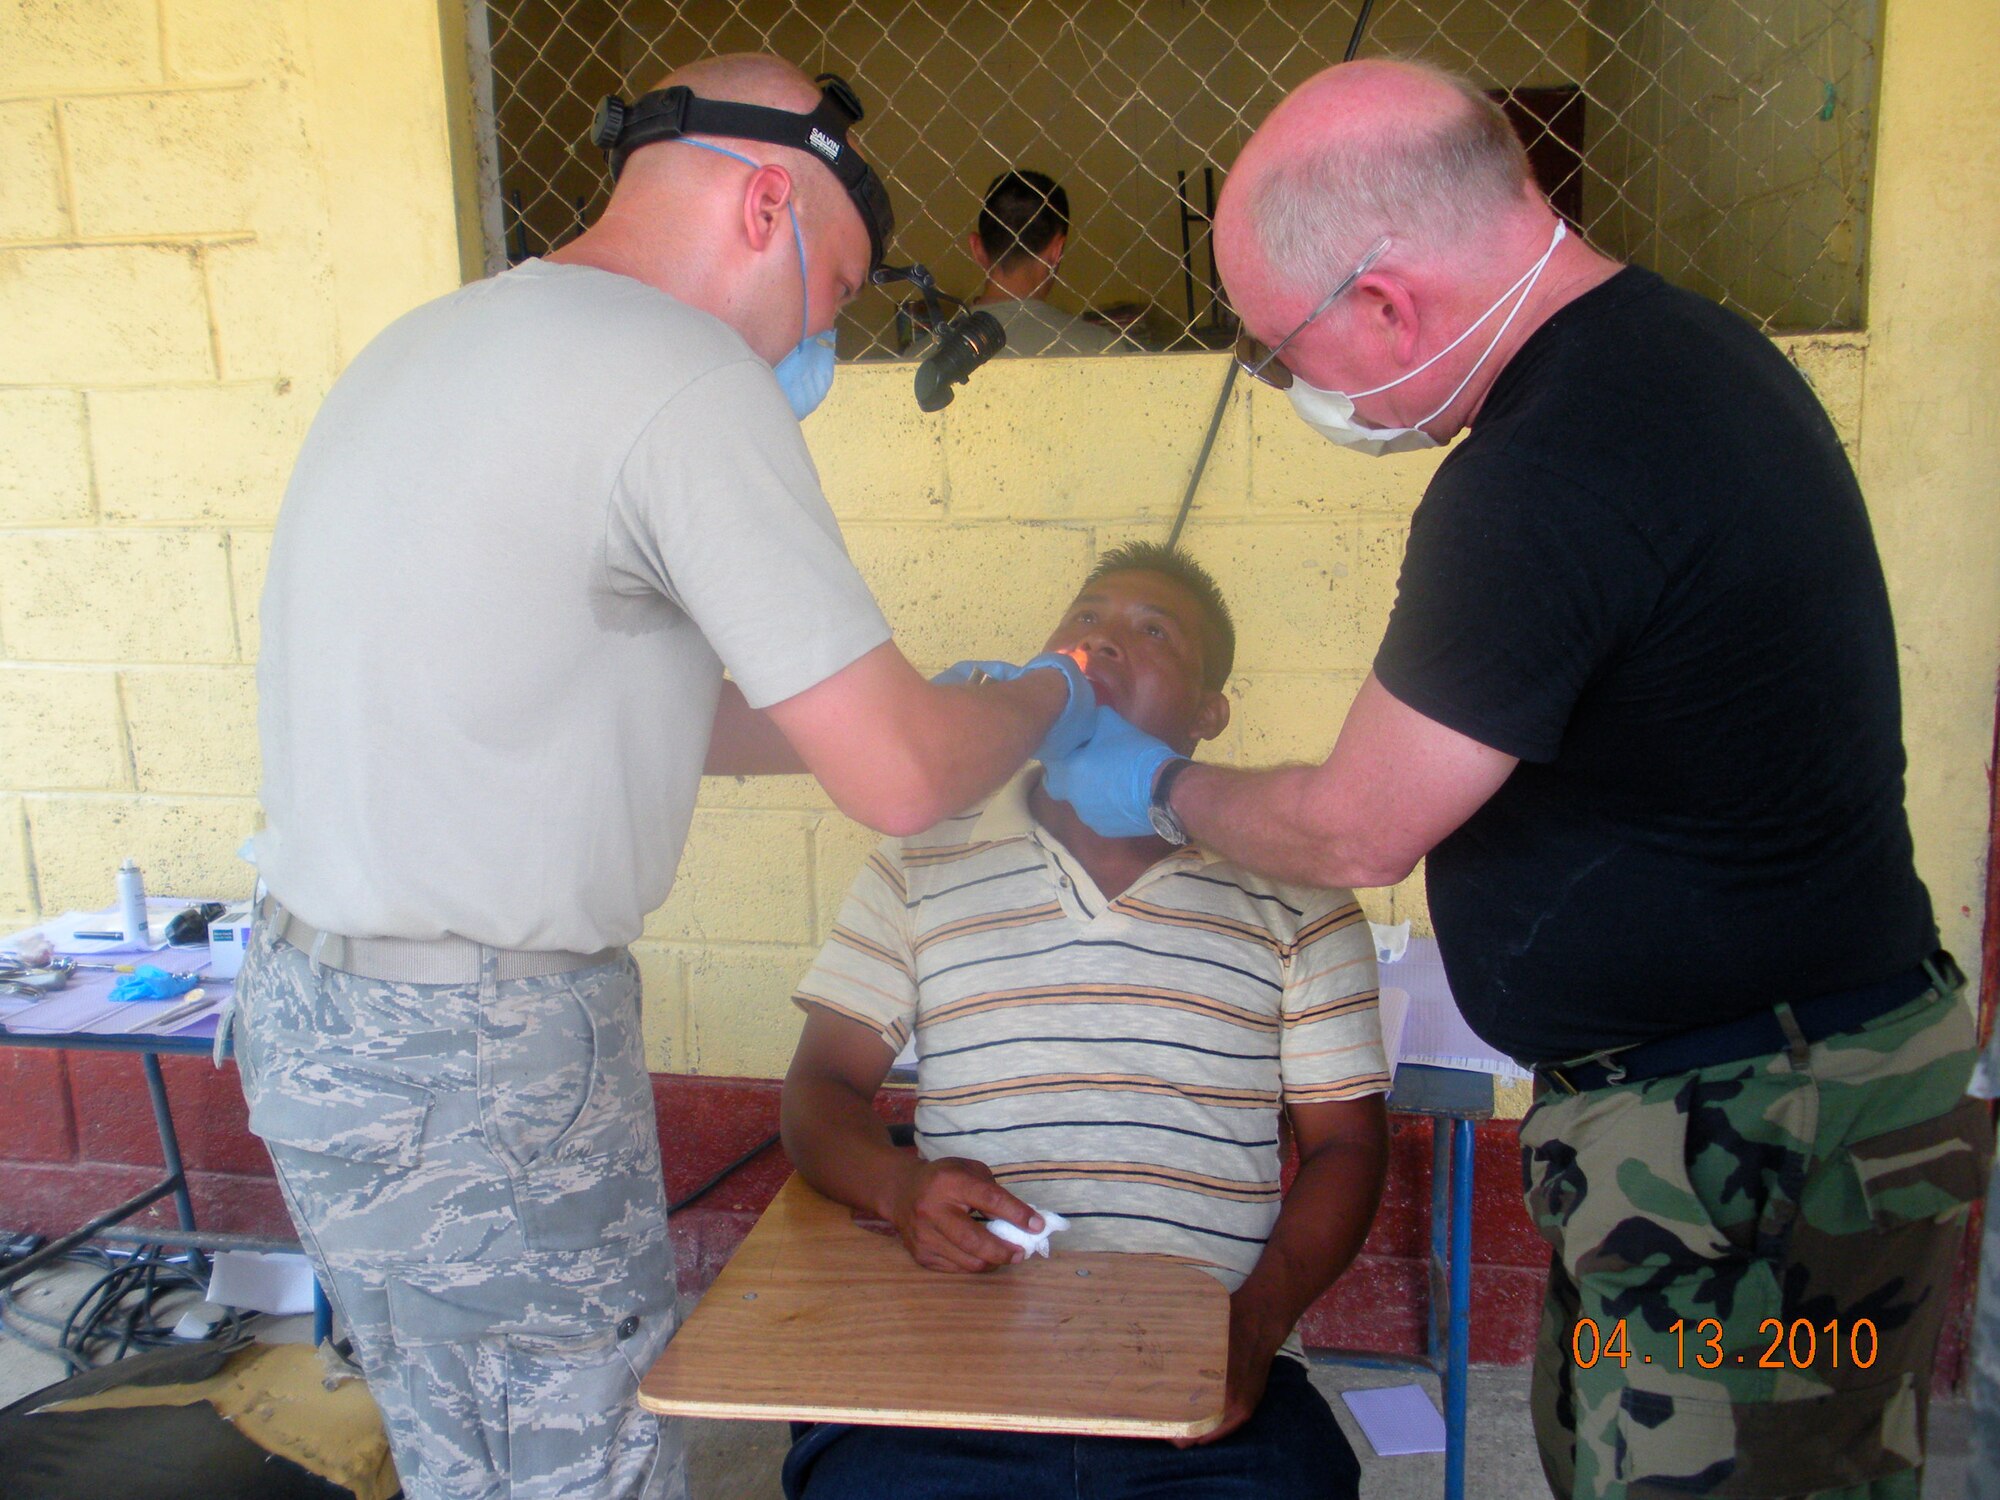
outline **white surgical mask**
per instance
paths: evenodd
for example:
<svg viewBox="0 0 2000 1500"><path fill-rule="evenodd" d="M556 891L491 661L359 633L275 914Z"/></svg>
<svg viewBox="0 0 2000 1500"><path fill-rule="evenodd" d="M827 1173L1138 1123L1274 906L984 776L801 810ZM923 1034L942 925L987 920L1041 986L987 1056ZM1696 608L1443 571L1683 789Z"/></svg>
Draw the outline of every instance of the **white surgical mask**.
<svg viewBox="0 0 2000 1500"><path fill-rule="evenodd" d="M1491 307L1449 344L1421 364L1396 379L1353 395L1313 387L1294 371L1287 393L1297 415L1309 426L1339 446L1376 456L1435 448L1440 442L1423 429L1455 402L1505 334L1565 234L1566 225L1559 219L1547 250ZM1421 373L1459 346L1511 298L1516 300L1492 339L1458 385L1431 414L1412 426L1383 428L1366 426L1354 416L1354 401L1392 389Z"/></svg>
<svg viewBox="0 0 2000 1500"><path fill-rule="evenodd" d="M810 334L810 295L803 238L795 208L787 203L802 278L802 339L773 368L773 374L797 418L802 421L818 407L830 390L836 371L835 339L832 329L818 335ZM757 169L758 163L746 156L726 148L682 137L678 142L729 157Z"/></svg>

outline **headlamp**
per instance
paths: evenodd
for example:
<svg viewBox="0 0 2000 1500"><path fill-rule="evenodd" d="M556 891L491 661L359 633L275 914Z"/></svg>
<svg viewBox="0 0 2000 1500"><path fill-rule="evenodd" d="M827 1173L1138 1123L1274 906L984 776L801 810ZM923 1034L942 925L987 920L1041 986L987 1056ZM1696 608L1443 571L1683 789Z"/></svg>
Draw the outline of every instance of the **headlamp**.
<svg viewBox="0 0 2000 1500"><path fill-rule="evenodd" d="M591 137L605 153L615 182L632 152L646 145L690 135L735 137L798 149L819 158L834 173L861 216L871 241L871 269L882 267L895 219L886 188L847 138L847 130L863 117L863 108L851 87L836 74L826 73L814 80L823 88L818 105L809 113L795 113L764 106L701 98L685 85L652 91L629 103L617 95L607 96L599 106Z"/></svg>
<svg viewBox="0 0 2000 1500"><path fill-rule="evenodd" d="M954 398L953 384L967 382L972 372L1006 346L1005 329L992 313L974 309L964 310L947 322L942 314L939 289L931 272L920 263L904 267L882 266L872 271L871 280L880 287L905 279L917 288L924 301L935 344L934 351L919 364L915 376L916 397L923 412L935 412L949 405Z"/></svg>

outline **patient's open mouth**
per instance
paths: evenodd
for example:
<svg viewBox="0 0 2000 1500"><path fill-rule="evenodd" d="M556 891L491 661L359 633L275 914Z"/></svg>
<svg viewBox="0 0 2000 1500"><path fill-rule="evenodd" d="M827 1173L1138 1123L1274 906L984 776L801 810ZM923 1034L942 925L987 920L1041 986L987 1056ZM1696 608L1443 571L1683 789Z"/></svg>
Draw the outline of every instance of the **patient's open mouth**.
<svg viewBox="0 0 2000 1500"><path fill-rule="evenodd" d="M1085 678L1091 685L1098 702L1116 708L1124 693L1124 685L1112 679L1100 668L1093 669L1092 653L1082 645L1063 649L1059 654L1066 655L1077 663Z"/></svg>

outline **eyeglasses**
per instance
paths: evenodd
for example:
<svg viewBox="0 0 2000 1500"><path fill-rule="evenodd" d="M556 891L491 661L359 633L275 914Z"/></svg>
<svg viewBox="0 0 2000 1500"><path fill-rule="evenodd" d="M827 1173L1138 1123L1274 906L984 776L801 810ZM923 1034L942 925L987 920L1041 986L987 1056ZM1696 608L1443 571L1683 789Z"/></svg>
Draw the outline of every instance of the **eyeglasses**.
<svg viewBox="0 0 2000 1500"><path fill-rule="evenodd" d="M1245 373L1278 390L1288 389L1293 382L1293 371L1277 359L1279 353L1310 325L1320 317L1374 265L1388 249L1391 240L1385 235L1367 252L1356 267L1295 327L1274 346L1266 346L1246 331L1240 332L1235 345L1235 357Z"/></svg>

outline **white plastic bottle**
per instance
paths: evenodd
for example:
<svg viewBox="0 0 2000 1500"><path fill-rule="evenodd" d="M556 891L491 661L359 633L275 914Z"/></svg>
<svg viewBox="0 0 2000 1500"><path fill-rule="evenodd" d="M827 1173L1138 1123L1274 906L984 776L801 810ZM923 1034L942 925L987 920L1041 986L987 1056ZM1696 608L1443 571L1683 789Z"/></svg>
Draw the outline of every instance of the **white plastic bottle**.
<svg viewBox="0 0 2000 1500"><path fill-rule="evenodd" d="M150 945L150 934L142 873L134 860L127 857L117 873L116 884L123 928L127 944Z"/></svg>

